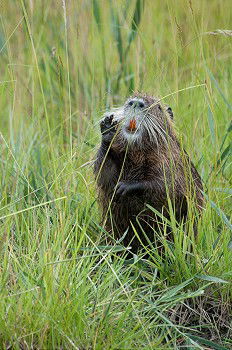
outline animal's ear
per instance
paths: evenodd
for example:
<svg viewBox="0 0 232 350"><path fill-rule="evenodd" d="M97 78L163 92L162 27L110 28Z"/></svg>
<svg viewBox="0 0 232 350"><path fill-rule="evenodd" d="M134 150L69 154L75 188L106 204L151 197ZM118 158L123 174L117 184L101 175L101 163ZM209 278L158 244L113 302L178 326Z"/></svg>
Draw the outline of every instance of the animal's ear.
<svg viewBox="0 0 232 350"><path fill-rule="evenodd" d="M166 111L167 111L173 121L174 118L173 111L172 111L171 107L167 107Z"/></svg>

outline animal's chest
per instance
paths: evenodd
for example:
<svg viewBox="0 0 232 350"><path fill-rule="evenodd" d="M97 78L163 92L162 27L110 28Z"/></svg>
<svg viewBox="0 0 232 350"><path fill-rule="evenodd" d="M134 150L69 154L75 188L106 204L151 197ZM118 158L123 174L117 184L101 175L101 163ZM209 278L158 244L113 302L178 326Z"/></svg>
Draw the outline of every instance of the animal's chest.
<svg viewBox="0 0 232 350"><path fill-rule="evenodd" d="M121 180L124 181L132 182L137 181L142 181L147 179L147 175L149 171L149 164L146 158L147 157L142 156L138 157L139 156L135 156L131 155L133 156L128 156L122 164L122 175Z"/></svg>

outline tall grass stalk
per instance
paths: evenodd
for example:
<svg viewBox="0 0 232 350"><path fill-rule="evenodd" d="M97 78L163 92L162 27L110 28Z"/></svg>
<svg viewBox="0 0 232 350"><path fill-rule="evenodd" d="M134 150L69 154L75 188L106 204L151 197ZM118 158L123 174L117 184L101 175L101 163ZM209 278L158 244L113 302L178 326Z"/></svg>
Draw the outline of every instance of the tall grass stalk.
<svg viewBox="0 0 232 350"><path fill-rule="evenodd" d="M164 349L197 348L232 349L231 312L232 251L231 246L231 110L230 91L232 71L231 61L231 1L144 1L140 0L118 1L27 1L5 2L1 6L0 42L0 147L1 153L0 196L0 349ZM101 214L96 199L97 195L92 166L100 141L99 121L107 108L120 105L137 88L149 94L158 96L162 102L171 106L174 113L174 120L180 142L190 155L203 179L206 205L198 224L198 235L194 238L193 221L196 214L192 208L187 227L176 223L174 214L166 222L160 213L153 211L167 228L172 226L173 242L167 241L165 233L157 232L138 254L128 259L128 247L123 246L122 239L117 241L101 225ZM163 246L162 257L156 247L161 241Z"/></svg>

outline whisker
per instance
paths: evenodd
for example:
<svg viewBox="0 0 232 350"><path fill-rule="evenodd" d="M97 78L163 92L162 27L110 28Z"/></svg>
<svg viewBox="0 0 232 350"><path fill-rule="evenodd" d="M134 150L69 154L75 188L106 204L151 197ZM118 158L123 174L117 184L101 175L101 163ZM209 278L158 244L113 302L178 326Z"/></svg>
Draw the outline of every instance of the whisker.
<svg viewBox="0 0 232 350"><path fill-rule="evenodd" d="M151 142L155 139L155 143L158 144L157 136L155 132L154 134L151 130L151 127L146 124L145 123L146 127L147 132L148 130L149 138Z"/></svg>
<svg viewBox="0 0 232 350"><path fill-rule="evenodd" d="M164 142L167 143L166 135L163 129L157 124L156 123L156 122L148 117L148 119L150 123L153 127Z"/></svg>
<svg viewBox="0 0 232 350"><path fill-rule="evenodd" d="M156 128L160 130L160 132L162 132L163 137L162 137L164 141L164 137L165 138L165 142L167 142L167 137L172 144L173 142L173 140L171 136L158 124L157 125L155 120L148 117L150 121L154 126Z"/></svg>

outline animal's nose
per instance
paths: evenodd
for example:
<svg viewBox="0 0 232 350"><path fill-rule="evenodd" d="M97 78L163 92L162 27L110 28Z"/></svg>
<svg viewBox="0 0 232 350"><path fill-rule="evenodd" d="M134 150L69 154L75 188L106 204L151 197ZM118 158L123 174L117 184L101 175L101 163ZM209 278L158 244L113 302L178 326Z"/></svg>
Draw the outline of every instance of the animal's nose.
<svg viewBox="0 0 232 350"><path fill-rule="evenodd" d="M143 108L144 107L144 103L142 101L138 101L138 100L133 99L131 100L130 100L128 104L132 107L133 105L134 108L138 107Z"/></svg>

